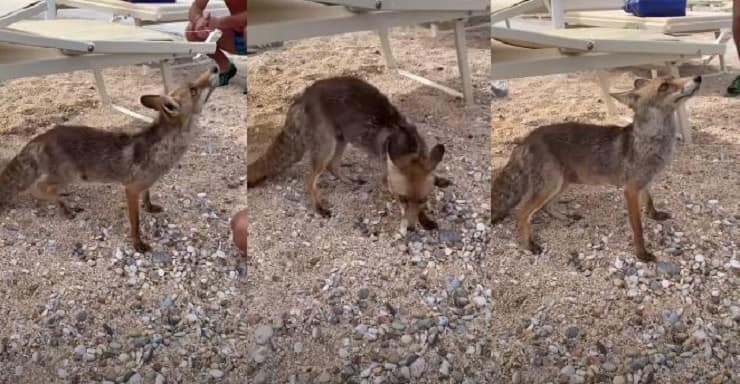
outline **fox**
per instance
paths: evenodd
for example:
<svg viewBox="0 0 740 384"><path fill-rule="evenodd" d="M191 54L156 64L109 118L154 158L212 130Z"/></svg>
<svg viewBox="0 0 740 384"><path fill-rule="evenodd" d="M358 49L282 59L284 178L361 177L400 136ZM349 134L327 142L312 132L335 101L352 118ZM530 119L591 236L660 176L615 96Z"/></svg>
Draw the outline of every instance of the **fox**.
<svg viewBox="0 0 740 384"><path fill-rule="evenodd" d="M515 220L519 245L535 254L541 253L542 247L532 239L530 225L533 214L542 209L553 218L563 220L583 218L578 214L565 215L552 205L559 195L570 185L610 185L623 188L634 245L635 256L645 262L654 262L657 258L646 249L641 218L641 205L645 206L647 217L659 221L670 219L670 213L656 210L649 189L651 182L671 162L678 132L672 117L679 105L694 95L700 88L702 77L680 78L670 76L653 79L636 79L631 90L610 94L617 100L631 109L634 117L632 123L625 126L588 124L572 122L541 126L522 139L514 148L507 163L494 179L492 187L492 224L498 224L516 208Z"/></svg>
<svg viewBox="0 0 740 384"><path fill-rule="evenodd" d="M279 174L301 160L306 152L311 161L304 179L305 188L313 208L323 217L331 217L332 213L324 201L317 187L318 178L328 170L339 181L350 184L365 184L365 179L347 177L340 170L340 162L347 145L351 144L368 154L376 163L385 164L382 185L400 201L403 212L401 230L413 231L418 223L426 230L438 229L438 224L427 213L425 206L434 186L445 187L451 184L448 179L436 176L435 171L442 160L445 152L444 144L437 144L430 150L415 125L408 121L380 90L363 80L352 76L338 76L319 80L310 85L294 98L286 116L282 130L263 155L247 166L248 188L255 187L268 178Z"/></svg>
<svg viewBox="0 0 740 384"><path fill-rule="evenodd" d="M123 186L130 228L129 235L135 250L142 253L149 251L151 247L141 239L139 217L140 199L145 211L151 213L161 212L163 208L152 203L149 190L152 185L176 165L198 133L198 118L217 83L219 70L214 66L192 81L186 82L167 94L155 95L151 94L140 96L141 105L158 112L154 122L140 131L132 134L115 132L79 125L57 125L29 141L0 173L0 211L7 207L15 196L29 190L35 198L55 204L64 217L71 219L82 209L70 207L60 192L66 186L77 183L92 183L119 184Z"/></svg>

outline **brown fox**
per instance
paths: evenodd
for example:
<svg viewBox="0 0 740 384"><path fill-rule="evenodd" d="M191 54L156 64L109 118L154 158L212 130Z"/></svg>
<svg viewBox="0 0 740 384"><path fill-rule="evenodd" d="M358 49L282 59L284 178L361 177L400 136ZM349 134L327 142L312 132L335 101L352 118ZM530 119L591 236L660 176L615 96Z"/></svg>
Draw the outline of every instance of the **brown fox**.
<svg viewBox="0 0 740 384"><path fill-rule="evenodd" d="M670 214L655 209L648 187L656 175L670 162L675 145L677 130L672 118L678 105L695 94L701 83L701 77L689 78L675 78L670 77L650 80L636 79L633 90L611 95L634 111L633 123L625 127L567 123L544 126L533 131L514 149L508 162L492 184L492 224L501 221L515 206L520 206L515 216L519 245L535 253L541 252L541 247L532 240L530 233L530 221L533 214L542 208L552 216L561 219L566 217L551 205L569 184L613 185L623 187L637 256L642 261L654 261L655 257L645 249L640 211L640 201L646 205L648 217L657 220L669 219Z"/></svg>
<svg viewBox="0 0 740 384"><path fill-rule="evenodd" d="M437 224L425 212L424 205L434 186L446 187L450 181L435 176L434 172L443 157L446 148L440 143L428 151L426 143L413 124L407 121L402 115L377 88L360 79L352 77L335 77L316 81L295 98L288 112L282 131L264 154L248 166L248 187L253 187L268 177L278 174L300 160L307 151L310 157L310 167L305 177L305 186L314 207L321 216L330 217L331 212L322 200L316 184L319 177L327 170L340 180L347 183L365 183L362 179L351 180L340 172L340 160L349 142L385 164L384 185L401 201L405 214L402 229L413 230L417 221L427 230L437 229Z"/></svg>
<svg viewBox="0 0 740 384"><path fill-rule="evenodd" d="M144 95L139 99L144 106L159 111L156 121L140 132L132 134L110 132L84 126L57 126L31 140L10 162L0 174L0 209L19 193L29 189L36 198L56 203L62 214L70 218L74 217L74 211L65 203L58 190L67 185L78 182L120 183L124 186L130 225L130 235L135 249L141 253L152 249L140 238L139 221L139 198L143 194L143 207L146 212L160 212L162 208L153 204L150 199L149 188L178 162L197 133L197 122L200 112L215 86L219 70L214 67L196 79L172 91L167 95Z"/></svg>

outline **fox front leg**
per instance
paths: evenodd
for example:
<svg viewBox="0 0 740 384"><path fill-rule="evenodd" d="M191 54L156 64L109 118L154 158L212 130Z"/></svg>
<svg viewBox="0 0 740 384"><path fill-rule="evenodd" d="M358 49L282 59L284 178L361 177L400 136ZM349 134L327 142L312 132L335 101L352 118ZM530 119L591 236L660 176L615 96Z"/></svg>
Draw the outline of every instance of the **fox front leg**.
<svg viewBox="0 0 740 384"><path fill-rule="evenodd" d="M141 253L144 253L151 250L150 246L143 242L140 236L139 207L139 200L140 190L134 187L127 186L125 190L130 228L130 236L135 250Z"/></svg>
<svg viewBox="0 0 740 384"><path fill-rule="evenodd" d="M641 223L640 196L641 191L638 186L630 184L626 186L624 193L627 206L630 225L633 233L633 239L637 258L645 262L652 262L656 260L655 256L646 250L644 242L642 222Z"/></svg>

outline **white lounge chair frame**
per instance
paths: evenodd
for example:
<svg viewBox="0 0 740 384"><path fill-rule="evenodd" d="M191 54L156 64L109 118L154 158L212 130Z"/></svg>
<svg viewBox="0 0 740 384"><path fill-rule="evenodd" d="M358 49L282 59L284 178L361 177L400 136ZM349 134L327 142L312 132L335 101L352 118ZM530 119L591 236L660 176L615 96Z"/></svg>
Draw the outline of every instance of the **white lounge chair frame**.
<svg viewBox="0 0 740 384"><path fill-rule="evenodd" d="M290 19L261 21L259 7L250 5L250 22L247 27L250 45L255 45L361 31L377 31L383 55L389 68L401 75L423 84L440 90L450 95L464 99L466 105L472 105L474 100L464 27L465 20L472 16L486 15L489 5L488 1L470 0L455 2L438 0L325 0L338 6L326 6L298 0L299 1L283 1L284 4L304 8L312 12L313 17L301 17L301 11L297 10ZM454 31L458 65L462 83L463 93L399 68L393 56L389 35L389 28L455 19ZM343 6L360 7L368 11L356 13L346 10ZM321 13L323 17L315 17L317 13Z"/></svg>
<svg viewBox="0 0 740 384"><path fill-rule="evenodd" d="M542 1L546 4L548 0L535 0L522 2L506 9L498 10L492 14L491 38L505 40L534 41L541 45L553 47L549 50L537 52L545 55L506 62L497 62L493 51L492 79L499 79L572 72L582 70L596 70L598 81L610 116L617 117L617 109L609 89L607 69L621 67L663 63L671 75L678 75L678 63L708 55L724 54L725 48L724 43L717 42L711 43L692 42L648 41L579 38L539 32L510 29L509 19L523 14L535 12L542 9ZM677 123L683 140L688 144L692 141L689 121L685 106L681 104L676 115ZM557 19L557 15L564 15L563 0L552 0L553 28L558 29L564 27L564 19ZM568 2L569 9L592 10L596 7L593 3L581 4L577 1ZM506 28L493 25L505 21ZM572 55L564 55L562 49L569 50ZM606 3L612 0L602 0ZM657 71L652 71L654 77Z"/></svg>
<svg viewBox="0 0 740 384"><path fill-rule="evenodd" d="M187 21L190 4L181 1L176 3L164 3L160 4L152 3L130 3L120 0L47 0L48 8L52 18L56 15L56 11L57 7L87 9L107 14L112 14L114 18L131 17L134 21L135 25L141 26L142 25L168 23L174 22ZM223 2L219 0L211 0L208 5L207 11L216 16L228 15L228 10Z"/></svg>
<svg viewBox="0 0 740 384"><path fill-rule="evenodd" d="M221 35L221 31L214 31L204 43L189 43L170 41L140 41L135 42L125 41L66 39L40 35L13 29L0 27L0 38L1 48L21 47L27 55L15 62L0 64L0 81L32 76L37 76L81 70L92 70L100 97L103 105L140 120L151 122L152 118L137 113L115 103L107 92L102 72L104 68L150 63L159 63L166 92L171 88L171 72L170 63L179 57L191 57L195 54L202 54L214 52L216 48L216 42ZM35 7L34 11L43 12L43 8ZM27 12L26 16L34 16Z"/></svg>

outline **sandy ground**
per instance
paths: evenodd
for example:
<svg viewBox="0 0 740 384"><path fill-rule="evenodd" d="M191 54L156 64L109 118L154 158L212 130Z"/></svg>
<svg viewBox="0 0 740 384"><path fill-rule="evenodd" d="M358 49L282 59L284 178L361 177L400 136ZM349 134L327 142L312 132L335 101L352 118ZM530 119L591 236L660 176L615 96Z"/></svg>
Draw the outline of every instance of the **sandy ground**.
<svg viewBox="0 0 740 384"><path fill-rule="evenodd" d="M361 33L296 42L249 59L249 161L258 157L279 131L291 97L315 80L335 75L356 75L377 86L416 125L431 145L441 141L448 148L438 173L453 180L453 186L434 192L430 211L439 221L441 231L410 233L406 238L397 233L400 209L379 191L380 170L355 148L345 153L346 175L361 175L371 182L361 187L347 186L325 175L319 185L335 216L328 220L320 217L308 207L301 180L306 166L304 162L258 187L249 189L250 232L247 299L252 330L249 383L398 382L409 381L433 383L450 374L465 376L461 366L449 369L458 345L471 345L465 326L486 316L485 291L467 283L457 291L457 307L445 291L448 276L457 288L464 275L477 268L477 262L486 255L490 186L488 74L491 59L486 28L468 33L476 106L465 109L462 101L412 81L386 69L375 34ZM427 29L393 30L392 43L397 62L406 69L460 89L453 39L449 33L433 39ZM468 298L475 296L484 302L478 307Z"/></svg>
<svg viewBox="0 0 740 384"><path fill-rule="evenodd" d="M142 214L142 235L154 249L145 255L135 254L127 237L128 225L121 186L77 185L69 188L74 204L85 210L71 221L60 216L55 208L37 203L29 196L20 196L10 209L0 214L0 383L88 383L97 382L160 383L205 383L216 378L244 377L238 362L244 356L244 280L240 275L237 255L230 242L229 220L235 211L246 206L246 150L244 75L232 85L215 90L201 117L202 132L178 165L152 188L152 199L165 209L160 215ZM0 84L0 164L4 165L28 140L57 123L83 124L105 129L139 130L142 125L100 106L91 72L77 72L50 76L20 79ZM160 72L137 67L105 70L109 92L121 103L143 113L150 113L137 103L140 94L161 92ZM177 82L193 76L206 68L176 71Z"/></svg>
<svg viewBox="0 0 740 384"><path fill-rule="evenodd" d="M706 76L700 94L688 102L695 144L679 145L673 164L654 182L652 190L658 208L672 212L673 218L661 223L645 219L647 245L661 261L660 265L635 262L623 194L613 187L574 187L560 198L562 210L580 213L585 218L573 224L562 223L543 214L535 215L533 230L546 252L539 256L516 249L513 223L510 218L492 229L490 252L482 269L497 271L494 295L496 322L491 335L497 343L492 362L500 372L500 382L541 383L736 383L740 381L740 304L738 248L740 210L738 186L740 151L740 101L721 96L735 75ZM541 125L563 121L606 122L606 109L593 73L578 73L512 80L508 82L510 97L492 101L492 154L495 173L505 164L513 147L513 141ZM628 89L636 76L649 76L644 70L613 70L614 88ZM683 67L683 75L716 70L711 68ZM737 67L736 59L729 55L730 63Z"/></svg>

